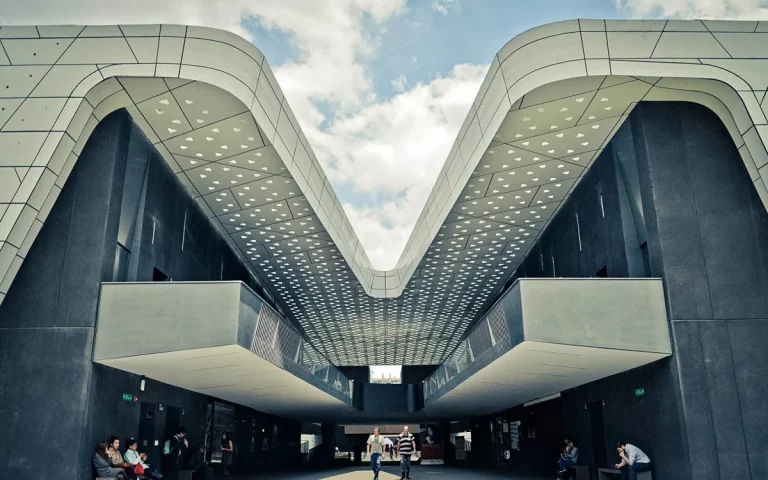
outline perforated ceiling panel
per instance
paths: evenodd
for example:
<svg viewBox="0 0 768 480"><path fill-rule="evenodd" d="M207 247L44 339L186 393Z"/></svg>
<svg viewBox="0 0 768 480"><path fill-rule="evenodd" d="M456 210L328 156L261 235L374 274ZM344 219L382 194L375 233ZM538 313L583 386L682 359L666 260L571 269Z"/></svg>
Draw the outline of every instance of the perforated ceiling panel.
<svg viewBox="0 0 768 480"><path fill-rule="evenodd" d="M162 25L95 27L3 27L0 31L0 88L0 189L0 294L6 292L94 126L108 113L124 106L218 228L283 304L310 341L336 365L437 364L455 348L468 327L487 308L560 206L639 100L681 100L698 102L716 111L731 133L761 198L768 198L759 169L768 163L764 140L768 132L764 110L768 60L757 59L766 23L750 22L660 22L570 21L539 27L514 38L496 56L395 270L374 270L261 53L251 44L229 33L204 28ZM702 47L702 38L723 46L716 50Z"/></svg>

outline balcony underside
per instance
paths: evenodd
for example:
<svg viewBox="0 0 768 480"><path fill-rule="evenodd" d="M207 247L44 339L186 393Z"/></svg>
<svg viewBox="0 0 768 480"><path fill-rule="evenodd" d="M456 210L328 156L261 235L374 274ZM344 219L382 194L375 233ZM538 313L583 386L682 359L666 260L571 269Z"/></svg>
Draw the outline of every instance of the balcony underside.
<svg viewBox="0 0 768 480"><path fill-rule="evenodd" d="M488 414L585 384L671 356L671 349L662 281L658 279L521 279L505 294L428 380L424 386L426 408L432 415L450 417L471 411L475 414Z"/></svg>
<svg viewBox="0 0 768 480"><path fill-rule="evenodd" d="M239 345L227 345L206 348L97 360L102 364L118 369L145 376L152 379L256 409L260 411L278 416L311 420L354 414L355 409L345 402L264 359Z"/></svg>
<svg viewBox="0 0 768 480"><path fill-rule="evenodd" d="M157 282L102 284L94 358L98 363L279 416L314 420L352 414L351 382L304 340L301 334L241 282Z"/></svg>
<svg viewBox="0 0 768 480"><path fill-rule="evenodd" d="M104 284L102 288L94 360L99 363L275 415L306 420L345 423L380 421L423 421L444 418L462 418L488 414L654 362L671 354L662 283L659 279L521 279L495 305L419 390L425 408L414 407L415 399L399 402L397 397L413 387L368 395L353 403L353 384L303 339L302 335L242 283L232 282Z"/></svg>
<svg viewBox="0 0 768 480"><path fill-rule="evenodd" d="M489 414L585 384L665 358L669 354L556 344L550 343L524 341L428 405L429 414L440 417L451 417L471 410L477 414Z"/></svg>

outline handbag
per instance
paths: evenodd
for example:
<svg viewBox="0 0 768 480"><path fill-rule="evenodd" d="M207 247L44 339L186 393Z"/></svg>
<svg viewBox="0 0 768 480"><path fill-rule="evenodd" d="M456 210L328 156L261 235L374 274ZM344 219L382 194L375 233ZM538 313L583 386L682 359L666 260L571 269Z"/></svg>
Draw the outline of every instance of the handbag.
<svg viewBox="0 0 768 480"><path fill-rule="evenodd" d="M134 473L138 475L143 475L145 472L144 466L139 463L140 464L135 465L134 469Z"/></svg>

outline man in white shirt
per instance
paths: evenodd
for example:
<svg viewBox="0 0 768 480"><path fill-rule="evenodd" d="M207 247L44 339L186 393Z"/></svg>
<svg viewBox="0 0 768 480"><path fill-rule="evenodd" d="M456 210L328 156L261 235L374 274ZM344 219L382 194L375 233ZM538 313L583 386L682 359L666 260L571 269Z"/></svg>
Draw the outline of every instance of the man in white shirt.
<svg viewBox="0 0 768 480"><path fill-rule="evenodd" d="M644 452L634 445L621 441L616 444L617 451L622 459L620 463L614 466L621 471L622 480L637 480L637 473L651 471L651 460Z"/></svg>
<svg viewBox="0 0 768 480"><path fill-rule="evenodd" d="M146 463L147 455L144 453L138 453L138 442L134 439L129 439L127 443L127 449L124 457L125 461L133 465L141 464L144 469L144 476L148 478L158 479L162 479L163 475L159 472L150 468L150 466Z"/></svg>
<svg viewBox="0 0 768 480"><path fill-rule="evenodd" d="M377 480L381 467L381 459L385 446L385 436L380 435L379 428L375 426L373 435L370 436L367 442L367 453L370 458L371 466L374 473L374 480Z"/></svg>
<svg viewBox="0 0 768 480"><path fill-rule="evenodd" d="M386 437L385 438L385 446L387 447L389 454L390 460L392 460L394 455L394 443L390 438Z"/></svg>

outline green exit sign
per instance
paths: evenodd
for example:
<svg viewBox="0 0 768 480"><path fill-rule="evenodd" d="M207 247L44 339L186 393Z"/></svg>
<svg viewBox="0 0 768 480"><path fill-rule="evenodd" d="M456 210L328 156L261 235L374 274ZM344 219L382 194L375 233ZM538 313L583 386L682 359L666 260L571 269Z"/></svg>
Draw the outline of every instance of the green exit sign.
<svg viewBox="0 0 768 480"><path fill-rule="evenodd" d="M133 394L129 393L123 393L122 396L122 400L128 402L132 402L133 400Z"/></svg>
<svg viewBox="0 0 768 480"><path fill-rule="evenodd" d="M645 389L641 387L642 388L636 388L634 392L636 397L641 397L645 395Z"/></svg>

